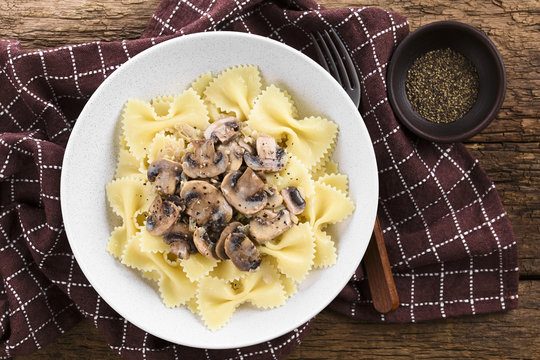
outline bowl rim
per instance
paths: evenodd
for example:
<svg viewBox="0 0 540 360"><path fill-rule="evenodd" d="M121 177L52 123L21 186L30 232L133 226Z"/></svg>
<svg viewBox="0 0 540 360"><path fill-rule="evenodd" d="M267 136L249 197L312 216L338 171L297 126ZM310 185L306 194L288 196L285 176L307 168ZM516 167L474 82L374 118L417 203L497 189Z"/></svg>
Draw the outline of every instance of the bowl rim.
<svg viewBox="0 0 540 360"><path fill-rule="evenodd" d="M369 204L371 219L366 220L371 224L369 229L365 230L366 238L361 247L362 255L365 254L376 215L378 205L377 196L379 190L377 165L374 151L370 137L361 115L345 92L332 76L328 73L313 60L306 55L289 46L274 40L257 35L231 31L196 33L170 39L142 51L124 63L98 87L81 112L79 118L89 112L87 104L93 105L94 95L103 93L108 84L114 81L122 72L118 70L128 64L133 64L142 59L141 54L147 55L158 52L161 47L172 46L187 40L215 36L225 38L229 36L244 39L251 39L282 48L288 52L292 52L305 61L320 68L320 74L336 84L336 91L340 93L351 109L355 109L360 123L361 132L365 134L369 147L367 157L374 170L373 194L369 195L369 199L373 198L373 203ZM89 282L105 302L128 321L153 335L176 344L193 347L212 349L228 349L232 346L221 346L210 343L200 346L179 341L168 335L157 334L146 326L124 314L121 308L109 302L109 294L104 295L99 281L88 275L89 268L86 262L77 261L83 273ZM314 317L328 305L348 282L361 261L362 256L356 256L357 262L350 272L342 274L340 281L334 282L339 284L340 289L333 293L321 308L316 311L311 310L305 314L306 321ZM252 341L250 337L234 345L234 347L243 347L274 339L302 325L302 323L289 324L271 337ZM67 217L71 218L74 214L69 214L67 200L68 190L66 185L69 181L70 176L66 171L62 171L60 188L62 213ZM65 222L66 234L76 260L83 256L78 247L73 243L72 236L76 234L74 225L70 222ZM73 154L77 145L68 140L63 161L63 169L73 161ZM81 133L82 124L77 120L71 135ZM103 252L108 256L112 257L104 248Z"/></svg>
<svg viewBox="0 0 540 360"><path fill-rule="evenodd" d="M484 33L480 30L468 24L452 20L444 20L426 24L418 28L410 34L399 44L391 58L387 73L388 89L388 97L391 105L398 118L407 128L420 137L433 141L442 143L459 142L468 139L477 134L489 125L499 112L505 98L507 82L506 70L502 56L491 39ZM499 78L497 96L497 101L493 103L487 115L472 128L459 134L451 135L436 135L426 131L421 130L416 126L415 121L410 121L402 107L402 102L396 94L394 90L397 85L393 82L394 74L398 71L397 66L397 60L406 53L410 45L416 41L418 37L428 32L435 30L446 30L459 29L476 38L484 45L495 61ZM433 123L433 127L448 127L456 123Z"/></svg>

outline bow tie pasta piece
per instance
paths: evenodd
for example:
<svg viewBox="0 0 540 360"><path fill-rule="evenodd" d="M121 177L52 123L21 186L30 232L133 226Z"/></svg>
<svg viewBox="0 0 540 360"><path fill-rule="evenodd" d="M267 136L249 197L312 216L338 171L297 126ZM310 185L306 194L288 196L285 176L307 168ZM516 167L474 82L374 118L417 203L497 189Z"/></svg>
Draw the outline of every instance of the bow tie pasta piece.
<svg viewBox="0 0 540 360"><path fill-rule="evenodd" d="M163 301L167 307L173 307L185 304L189 300L196 294L197 284L190 281L180 267L169 264L164 258L163 253L142 252L140 242L142 237L138 235L130 239L124 251L122 258L122 263L127 266L145 272L154 272L160 275L152 275L152 278L157 278L158 288Z"/></svg>
<svg viewBox="0 0 540 360"><path fill-rule="evenodd" d="M139 167L140 163L127 148L122 147L119 151L118 160L115 176L116 179L127 177L136 177L146 180L146 174L140 171Z"/></svg>
<svg viewBox="0 0 540 360"><path fill-rule="evenodd" d="M279 271L294 280L298 282L302 281L312 267L315 249L314 238L312 233L310 224L305 223L301 223L294 226L275 240L269 241L259 248L260 254L265 254L274 258L277 267Z"/></svg>
<svg viewBox="0 0 540 360"><path fill-rule="evenodd" d="M159 252L163 253L164 252L169 252L170 246L166 244L160 236L156 236L151 234L144 228L140 231L140 243L141 251L146 252L150 252L155 253Z"/></svg>
<svg viewBox="0 0 540 360"><path fill-rule="evenodd" d="M141 276L146 279L149 280L156 282L160 279L161 276L158 271L154 270L150 270L152 271L141 271Z"/></svg>
<svg viewBox="0 0 540 360"><path fill-rule="evenodd" d="M282 305L286 299L285 292L280 281L280 275L272 265L263 261L259 269L255 272L251 272L242 279L232 282L228 282L224 280L210 277L202 278L199 283L198 293L197 297L200 314L207 327L213 330L217 330L227 323L238 306L245 302L249 302L258 307L265 309Z"/></svg>
<svg viewBox="0 0 540 360"><path fill-rule="evenodd" d="M204 94L208 100L215 104L220 111L234 113L238 119L242 121L246 119L252 107L254 101L261 91L261 78L260 73L257 67L251 65L249 66L238 66L229 68L220 73L205 89Z"/></svg>
<svg viewBox="0 0 540 360"><path fill-rule="evenodd" d="M327 174L335 174L339 173L339 171L338 164L334 161L330 159L328 159L328 161L313 171L312 172L312 179L317 180L321 177Z"/></svg>
<svg viewBox="0 0 540 360"><path fill-rule="evenodd" d="M314 229L323 229L326 225L336 223L345 219L354 211L354 205L347 195L347 194L331 186L318 181L314 182L314 183L314 194L310 201L306 201L306 205L305 214L313 228Z"/></svg>
<svg viewBox="0 0 540 360"><path fill-rule="evenodd" d="M128 222L122 225L115 227L111 233L107 243L107 251L116 258L120 258L128 239L133 236L136 232L135 226L130 227Z"/></svg>
<svg viewBox="0 0 540 360"><path fill-rule="evenodd" d="M296 112L289 95L271 84L256 100L248 120L249 127L260 133L264 133L279 139L286 137L286 150L296 156L309 170L316 167L332 149L336 140L338 128L334 122L320 117L308 117L301 120L295 120Z"/></svg>
<svg viewBox="0 0 540 360"><path fill-rule="evenodd" d="M310 173L311 173L313 178L315 179L322 175L335 172L337 173L337 164L332 160L332 156L334 153L336 142L335 140L330 147L317 164L310 169ZM336 166L336 170L333 172L331 167L334 163Z"/></svg>
<svg viewBox="0 0 540 360"><path fill-rule="evenodd" d="M198 77L197 79L192 82L190 87L202 98L204 98L204 92L207 87L212 81L214 78L211 72L207 72Z"/></svg>
<svg viewBox="0 0 540 360"><path fill-rule="evenodd" d="M229 282L233 281L238 280L246 276L248 273L244 271L239 270L231 261L220 261L214 269L210 272L209 276L217 278Z"/></svg>
<svg viewBox="0 0 540 360"><path fill-rule="evenodd" d="M212 72L207 72L199 77L191 84L191 88L203 99L204 103L208 110L208 114L211 121L212 122L216 121L222 117L227 115L220 112L216 105L212 102L208 100L208 98L204 95L204 91L214 78L211 73ZM235 114L231 112L231 113L226 114L231 116Z"/></svg>
<svg viewBox="0 0 540 360"><path fill-rule="evenodd" d="M308 117L296 122L296 128L294 133L297 137L291 135L286 142L287 150L294 154L298 154L297 156L301 162L305 164L308 169L315 167L326 157L328 152L332 150L336 143L338 129L335 123L324 118L318 117Z"/></svg>
<svg viewBox="0 0 540 360"><path fill-rule="evenodd" d="M163 96L152 99L150 103L156 114L156 115L160 117L165 116L169 114L171 104L174 100L175 97L171 95L166 95L168 96Z"/></svg>
<svg viewBox="0 0 540 360"><path fill-rule="evenodd" d="M313 260L315 268L325 268L331 266L335 264L337 260L337 252L335 244L330 235L323 231L319 229L314 232L314 236L316 248L316 252Z"/></svg>
<svg viewBox="0 0 540 360"><path fill-rule="evenodd" d="M198 290L197 301L197 306L199 313L205 324L210 330L214 331L219 329L227 323L238 306L240 306L244 301L245 294L242 292L238 293L230 283L220 279L210 277L201 279Z"/></svg>
<svg viewBox="0 0 540 360"><path fill-rule="evenodd" d="M314 184L314 195L306 200L306 207L304 215L308 220L315 235L315 256L314 263L315 267L325 267L335 264L336 256L327 252L335 252L333 242L327 234L323 232L327 225L336 223L345 219L354 211L354 204L345 193L331 186L325 184L317 180Z"/></svg>
<svg viewBox="0 0 540 360"><path fill-rule="evenodd" d="M326 174L318 178L318 182L328 185L337 189L346 194L348 191L348 179L347 175L336 173L332 173L330 174Z"/></svg>
<svg viewBox="0 0 540 360"><path fill-rule="evenodd" d="M119 148L122 149L128 149L127 143L123 134L122 133L119 137Z"/></svg>
<svg viewBox="0 0 540 360"><path fill-rule="evenodd" d="M191 254L189 258L184 260L181 260L180 264L189 279L194 282L207 275L212 269L216 267L218 260L212 259L205 257L200 254Z"/></svg>
<svg viewBox="0 0 540 360"><path fill-rule="evenodd" d="M246 301L259 308L264 309L268 309L280 306L284 304L286 300L286 295L280 280L280 272L269 262L263 261L258 271L249 274L244 278L239 281L242 282L244 288L251 289L246 297Z"/></svg>
<svg viewBox="0 0 540 360"><path fill-rule="evenodd" d="M289 94L270 84L256 99L252 110L249 115L248 120L248 125L251 129L271 136L279 140L292 131L289 125L296 121L297 111Z"/></svg>
<svg viewBox="0 0 540 360"><path fill-rule="evenodd" d="M280 275L280 280L282 285L285 292L285 296L287 299L289 298L297 292L297 286L295 281L287 276L283 274Z"/></svg>
<svg viewBox="0 0 540 360"><path fill-rule="evenodd" d="M144 180L139 178L123 178L110 182L106 187L106 192L109 203L114 212L122 218L122 225L116 228L112 233L108 241L107 250L114 256L119 258L128 240L138 232L136 221L136 213L140 210L146 211L150 204L153 198L153 193L151 187L144 185Z"/></svg>
<svg viewBox="0 0 540 360"><path fill-rule="evenodd" d="M124 108L123 115L123 129L126 141L129 148L138 160L142 160L146 154L148 144L151 143L155 135L163 130L174 131L174 125L183 122L198 129L203 130L209 125L208 118L208 112L203 102L194 90L189 89L180 95L175 97L170 106L168 114L164 116L158 116L152 106L148 103L137 100L128 100Z"/></svg>
<svg viewBox="0 0 540 360"><path fill-rule="evenodd" d="M197 298L195 295L193 298L186 302L186 307L194 314L200 315L200 311L198 307Z"/></svg>
<svg viewBox="0 0 540 360"><path fill-rule="evenodd" d="M285 292L285 296L287 300L289 298L297 292L297 282L283 273L280 273L280 281L282 285ZM264 262L268 262L271 266L277 269L277 263L276 259L270 256L266 256L264 259Z"/></svg>
<svg viewBox="0 0 540 360"><path fill-rule="evenodd" d="M168 252L165 252L161 253L164 260L168 265L175 267L179 267L180 265L180 260L182 259L177 258L175 255Z"/></svg>

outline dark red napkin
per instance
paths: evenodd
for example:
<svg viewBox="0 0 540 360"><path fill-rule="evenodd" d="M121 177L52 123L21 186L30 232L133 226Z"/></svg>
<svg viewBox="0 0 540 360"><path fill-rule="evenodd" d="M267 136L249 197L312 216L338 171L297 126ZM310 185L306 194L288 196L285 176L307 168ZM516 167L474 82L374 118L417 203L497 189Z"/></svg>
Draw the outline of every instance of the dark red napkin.
<svg viewBox="0 0 540 360"><path fill-rule="evenodd" d="M104 303L82 274L70 250L63 227L59 199L59 184L64 149L79 112L100 83L124 62L146 48L175 36L209 30L230 30L256 33L284 42L313 57L314 51L308 33L312 31L333 28L341 35L354 59L363 88L361 112L370 132L378 161L380 181L379 214L401 302L399 309L385 316L372 311L367 283L360 269L330 308L358 319L407 322L512 309L517 306L518 289L517 244L495 188L478 163L461 144L438 144L420 140L402 128L393 115L386 96L385 74L392 51L408 32L408 23L402 15L373 8L326 10L310 0L270 1L197 0L181 1L163 0L141 39L108 43L93 42L45 50L23 50L17 41L0 40L0 273L0 358L29 353L44 346L69 329L84 316L92 320L114 350L127 359L225 359L278 359L290 353L306 334L309 323L277 339L247 348L213 351L177 346L150 335L130 324Z"/></svg>

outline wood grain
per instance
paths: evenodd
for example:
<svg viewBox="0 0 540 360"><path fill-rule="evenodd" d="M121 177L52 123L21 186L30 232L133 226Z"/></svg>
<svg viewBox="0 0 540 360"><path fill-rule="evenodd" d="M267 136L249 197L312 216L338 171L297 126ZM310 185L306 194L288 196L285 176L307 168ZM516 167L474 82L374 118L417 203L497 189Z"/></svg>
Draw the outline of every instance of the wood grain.
<svg viewBox="0 0 540 360"><path fill-rule="evenodd" d="M508 313L451 319L419 324L380 324L360 323L325 310L316 320L312 332L292 356L291 359L350 359L383 357L406 358L537 358L540 351L538 339L540 319L540 246L540 138L538 130L540 109L540 0L524 0L324 0L323 4L328 7L365 6L373 5L400 12L408 17L412 29L433 21L450 19L468 23L486 32L498 47L504 59L508 78L508 88L504 104L498 116L489 127L466 144L496 184L520 244L520 309ZM103 41L138 38L160 0L65 0L60 3L55 0L1 0L0 5L0 38L16 38L27 48L49 47L98 40ZM44 349L20 359L120 359L109 348L88 319Z"/></svg>

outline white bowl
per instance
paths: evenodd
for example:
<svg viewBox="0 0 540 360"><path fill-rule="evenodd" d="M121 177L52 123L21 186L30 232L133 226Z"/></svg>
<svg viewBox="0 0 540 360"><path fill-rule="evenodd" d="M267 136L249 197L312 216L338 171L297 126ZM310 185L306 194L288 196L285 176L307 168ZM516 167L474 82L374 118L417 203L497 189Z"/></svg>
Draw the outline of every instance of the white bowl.
<svg viewBox="0 0 540 360"><path fill-rule="evenodd" d="M61 179L61 205L67 236L78 263L92 286L111 307L133 324L158 337L179 344L193 347L219 349L243 347L273 339L299 326L317 314L333 300L347 283L362 259L372 231L377 209L378 183L376 161L368 132L359 113L343 89L323 68L303 54L281 43L258 36L233 32L207 32L172 39L142 52L117 69L94 93L79 116L66 148ZM273 83L289 92L298 107L299 115L321 115L333 120L339 125L339 135L335 155L341 171L349 176L351 197L357 207L353 215L333 229L337 241L338 255L337 263L330 268L311 271L300 285L297 293L282 307L264 311L241 305L226 326L215 332L208 330L199 318L184 307L170 309L164 305L155 289L137 273L122 265L106 251L106 244L112 228L113 220L106 200L105 185L113 178L117 159L118 120L124 104L129 98L148 100L156 96L181 93L200 75L208 71L218 72L230 66L240 64L253 64L259 67L266 84Z"/></svg>

